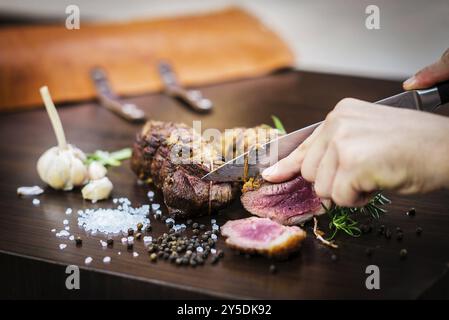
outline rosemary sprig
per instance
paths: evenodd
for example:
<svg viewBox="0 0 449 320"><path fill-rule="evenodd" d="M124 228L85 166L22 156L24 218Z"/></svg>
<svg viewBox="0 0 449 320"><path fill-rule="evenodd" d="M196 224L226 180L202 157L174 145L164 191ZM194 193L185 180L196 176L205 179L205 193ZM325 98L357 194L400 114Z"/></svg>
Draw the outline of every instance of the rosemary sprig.
<svg viewBox="0 0 449 320"><path fill-rule="evenodd" d="M386 213L385 209L381 207L391 202L390 200L380 193L377 193L364 207L354 207L350 208L346 207L341 207L333 204L329 209L323 203L322 205L326 212L330 216L329 228L333 234L326 240L332 240L340 230L353 237L358 237L361 235L361 231L358 226L358 222L353 218L358 214L363 214L368 215L375 219L379 219L382 214Z"/></svg>

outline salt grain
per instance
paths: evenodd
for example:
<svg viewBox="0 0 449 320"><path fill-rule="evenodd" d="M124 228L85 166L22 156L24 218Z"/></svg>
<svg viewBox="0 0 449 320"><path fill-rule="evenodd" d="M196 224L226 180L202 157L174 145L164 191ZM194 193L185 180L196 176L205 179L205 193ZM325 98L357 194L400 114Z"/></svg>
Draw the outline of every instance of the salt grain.
<svg viewBox="0 0 449 320"><path fill-rule="evenodd" d="M144 236L143 240L144 242L144 244L148 244L152 242L152 237L150 236Z"/></svg>
<svg viewBox="0 0 449 320"><path fill-rule="evenodd" d="M65 244L59 244L60 251L61 250L62 250L66 248L68 246Z"/></svg>
<svg viewBox="0 0 449 320"><path fill-rule="evenodd" d="M34 196L42 194L44 191L43 189L38 186L30 186L32 187L22 186L24 187L19 187L17 190L17 194L23 196Z"/></svg>
<svg viewBox="0 0 449 320"><path fill-rule="evenodd" d="M71 208L67 208L65 212L66 215L70 215L73 211Z"/></svg>
<svg viewBox="0 0 449 320"><path fill-rule="evenodd" d="M69 232L65 230L61 230L60 232L56 233L56 237L66 237L70 236L70 233Z"/></svg>
<svg viewBox="0 0 449 320"><path fill-rule="evenodd" d="M216 224L216 219L211 219L211 224Z"/></svg>
<svg viewBox="0 0 449 320"><path fill-rule="evenodd" d="M64 219L63 222L64 225L68 225L69 221L66 219Z"/></svg>
<svg viewBox="0 0 449 320"><path fill-rule="evenodd" d="M56 229L51 229L52 234L53 233L56 232Z"/></svg>
<svg viewBox="0 0 449 320"><path fill-rule="evenodd" d="M107 242L102 240L100 240L100 243L103 248L107 246Z"/></svg>
<svg viewBox="0 0 449 320"><path fill-rule="evenodd" d="M121 255L121 252L120 251L116 254Z"/></svg>
<svg viewBox="0 0 449 320"><path fill-rule="evenodd" d="M40 200L35 198L35 199L32 200L32 204L36 206L38 206L40 204Z"/></svg>
<svg viewBox="0 0 449 320"><path fill-rule="evenodd" d="M121 240L122 244L126 245L127 243L127 239L128 238L125 237L121 238Z"/></svg>
<svg viewBox="0 0 449 320"><path fill-rule="evenodd" d="M139 256L140 255L136 252L133 252L133 257L135 258Z"/></svg>
<svg viewBox="0 0 449 320"><path fill-rule="evenodd" d="M132 244L134 243L134 237L133 236L129 236L127 239L127 243Z"/></svg>
<svg viewBox="0 0 449 320"><path fill-rule="evenodd" d="M219 226L217 224L213 224L212 226L212 230L219 230Z"/></svg>
<svg viewBox="0 0 449 320"><path fill-rule="evenodd" d="M154 197L155 193L153 191L149 191L147 194L147 197L151 199Z"/></svg>
<svg viewBox="0 0 449 320"><path fill-rule="evenodd" d="M212 254L216 254L217 250L215 248L211 248L211 252Z"/></svg>
<svg viewBox="0 0 449 320"><path fill-rule="evenodd" d="M68 231L70 230L70 227L68 226L67 225L64 229Z"/></svg>
<svg viewBox="0 0 449 320"><path fill-rule="evenodd" d="M151 208L153 211L157 211L160 207L160 204L156 203L152 203L154 204L151 204Z"/></svg>
<svg viewBox="0 0 449 320"><path fill-rule="evenodd" d="M103 262L108 264L109 263L111 262L111 257L107 256L103 258Z"/></svg>
<svg viewBox="0 0 449 320"><path fill-rule="evenodd" d="M85 264L90 264L93 260L93 258L91 257L87 257L85 260Z"/></svg>
<svg viewBox="0 0 449 320"><path fill-rule="evenodd" d="M211 239L215 240L219 239L218 238L216 234L211 234Z"/></svg>
<svg viewBox="0 0 449 320"><path fill-rule="evenodd" d="M201 253L205 250L203 248L199 246L199 247L196 248L196 251L199 253Z"/></svg>
<svg viewBox="0 0 449 320"><path fill-rule="evenodd" d="M75 239L74 235L71 235L69 238L69 240L73 241Z"/></svg>

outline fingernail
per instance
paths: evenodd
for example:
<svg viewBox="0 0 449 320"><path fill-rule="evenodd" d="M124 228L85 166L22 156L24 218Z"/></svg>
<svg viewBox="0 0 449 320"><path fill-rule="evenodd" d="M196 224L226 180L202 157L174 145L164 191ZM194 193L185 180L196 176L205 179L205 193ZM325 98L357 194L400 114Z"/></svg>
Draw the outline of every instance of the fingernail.
<svg viewBox="0 0 449 320"><path fill-rule="evenodd" d="M274 174L276 170L276 164L272 166L263 170L262 175L264 177L270 176Z"/></svg>
<svg viewBox="0 0 449 320"><path fill-rule="evenodd" d="M412 77L403 82L403 85L404 89L408 90L413 88L415 86L416 82L416 78L417 77L413 76Z"/></svg>

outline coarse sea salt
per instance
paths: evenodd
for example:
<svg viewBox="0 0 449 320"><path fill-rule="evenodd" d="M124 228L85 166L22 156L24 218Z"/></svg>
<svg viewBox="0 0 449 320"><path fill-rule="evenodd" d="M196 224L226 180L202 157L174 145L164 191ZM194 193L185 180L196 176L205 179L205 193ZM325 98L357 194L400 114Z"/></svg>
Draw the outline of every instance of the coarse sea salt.
<svg viewBox="0 0 449 320"><path fill-rule="evenodd" d="M38 206L40 204L40 200L35 198L35 199L32 200L32 204L36 206Z"/></svg>
<svg viewBox="0 0 449 320"><path fill-rule="evenodd" d="M65 212L66 215L70 215L73 211L71 208L67 208Z"/></svg>
<svg viewBox="0 0 449 320"><path fill-rule="evenodd" d="M103 258L103 262L106 263L110 263L111 261L111 257L107 256Z"/></svg>
<svg viewBox="0 0 449 320"><path fill-rule="evenodd" d="M107 246L107 242L102 240L100 240L100 243L103 248Z"/></svg>
<svg viewBox="0 0 449 320"><path fill-rule="evenodd" d="M69 223L70 222L66 219L64 219L63 222L64 225L68 225Z"/></svg>
<svg viewBox="0 0 449 320"><path fill-rule="evenodd" d="M152 237L150 236L144 236L143 240L144 242L144 244L148 244L152 242Z"/></svg>
<svg viewBox="0 0 449 320"><path fill-rule="evenodd" d="M68 226L67 225L64 229L68 231L70 230L70 227Z"/></svg>
<svg viewBox="0 0 449 320"><path fill-rule="evenodd" d="M43 189L38 186L34 186L28 187L29 186L25 186L17 188L17 194L23 196L41 195L44 191Z"/></svg>
<svg viewBox="0 0 449 320"><path fill-rule="evenodd" d="M85 264L90 264L93 260L93 258L91 257L87 257L85 260Z"/></svg>
<svg viewBox="0 0 449 320"><path fill-rule="evenodd" d="M134 229L138 223L142 223L144 228L150 223L149 219L147 217L150 210L150 205L145 205L135 208L131 206L131 202L125 198L118 198L117 202L121 204L116 208L109 208L89 209L79 212L78 210L78 225L89 232L100 232L106 234L114 234L127 233L128 229Z"/></svg>
<svg viewBox="0 0 449 320"><path fill-rule="evenodd" d="M75 239L74 235L71 235L69 238L69 240L73 241Z"/></svg>
<svg viewBox="0 0 449 320"><path fill-rule="evenodd" d="M56 232L56 229L51 229L51 232L54 233Z"/></svg>
<svg viewBox="0 0 449 320"><path fill-rule="evenodd" d="M56 237L66 237L70 236L70 233L69 232L65 230L61 230L60 232L56 233Z"/></svg>
<svg viewBox="0 0 449 320"><path fill-rule="evenodd" d="M133 252L133 257L135 258L139 256L140 255L136 252Z"/></svg>
<svg viewBox="0 0 449 320"><path fill-rule="evenodd" d="M66 248L68 246L65 244L59 244L60 251L61 250L62 250Z"/></svg>

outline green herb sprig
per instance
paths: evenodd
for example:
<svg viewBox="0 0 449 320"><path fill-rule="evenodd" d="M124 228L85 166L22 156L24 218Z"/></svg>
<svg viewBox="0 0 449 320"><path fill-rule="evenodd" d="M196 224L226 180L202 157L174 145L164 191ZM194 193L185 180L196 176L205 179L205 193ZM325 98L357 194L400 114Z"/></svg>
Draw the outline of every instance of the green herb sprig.
<svg viewBox="0 0 449 320"><path fill-rule="evenodd" d="M125 148L120 150L112 152L102 151L104 150L98 150L93 153L87 155L86 163L89 164L94 161L97 161L106 166L120 166L122 161L130 158L132 154L132 150L129 148Z"/></svg>
<svg viewBox="0 0 449 320"><path fill-rule="evenodd" d="M364 207L354 207L350 208L333 205L328 209L323 203L322 205L330 218L329 227L332 233L328 240L334 239L337 233L341 231L353 237L358 237L361 235L361 231L354 217L360 214L368 215L375 219L379 219L381 215L387 212L384 208L380 207L392 202L381 193L377 193Z"/></svg>
<svg viewBox="0 0 449 320"><path fill-rule="evenodd" d="M275 128L282 134L286 134L286 131L280 119L276 116L272 115L271 117L273 121Z"/></svg>

